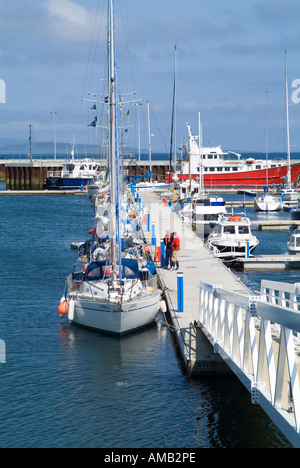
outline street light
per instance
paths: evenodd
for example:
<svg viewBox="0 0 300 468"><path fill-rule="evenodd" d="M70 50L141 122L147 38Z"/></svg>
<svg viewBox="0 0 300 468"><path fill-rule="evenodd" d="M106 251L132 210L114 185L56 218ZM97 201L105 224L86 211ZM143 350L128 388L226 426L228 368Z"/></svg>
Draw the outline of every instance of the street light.
<svg viewBox="0 0 300 468"><path fill-rule="evenodd" d="M55 117L57 114L57 112L50 112L50 115L53 115L53 119L54 133L54 158L56 161L56 121Z"/></svg>

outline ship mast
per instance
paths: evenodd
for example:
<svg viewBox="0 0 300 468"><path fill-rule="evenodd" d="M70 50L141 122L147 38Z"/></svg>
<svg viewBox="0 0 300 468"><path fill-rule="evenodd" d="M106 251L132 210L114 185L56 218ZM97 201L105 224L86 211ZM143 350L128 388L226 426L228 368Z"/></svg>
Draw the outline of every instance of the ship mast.
<svg viewBox="0 0 300 468"><path fill-rule="evenodd" d="M287 172L287 182L288 188L291 188L291 172L290 153L290 143L289 124L289 120L288 99L289 101L288 93L288 89L287 68L287 53L285 49L285 91L286 111L286 122L287 142L287 165L288 163Z"/></svg>
<svg viewBox="0 0 300 468"><path fill-rule="evenodd" d="M120 208L121 204L120 199L120 155L118 125L118 111L116 103L117 90L115 52L114 15L113 0L109 0L109 112L110 132L109 136L110 142L109 158L110 168L110 184L111 206L111 263L113 272L116 272L118 260L119 260L119 279L122 280L121 249L121 244L120 239L121 231Z"/></svg>

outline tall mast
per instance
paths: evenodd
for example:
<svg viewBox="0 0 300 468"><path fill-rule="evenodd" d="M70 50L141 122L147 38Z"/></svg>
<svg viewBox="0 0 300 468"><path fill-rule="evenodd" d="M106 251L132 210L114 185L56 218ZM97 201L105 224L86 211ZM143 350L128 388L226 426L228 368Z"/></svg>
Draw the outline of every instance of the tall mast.
<svg viewBox="0 0 300 468"><path fill-rule="evenodd" d="M266 91L266 185L268 188L268 182L269 184L268 177L268 91Z"/></svg>
<svg viewBox="0 0 300 468"><path fill-rule="evenodd" d="M174 163L174 167L176 171L176 162L177 158L176 151L176 98L177 89L176 86L177 64L177 48L175 44L174 61L174 75L173 96L172 114L171 135L170 154L169 169L170 173L172 169L172 160Z"/></svg>
<svg viewBox="0 0 300 468"><path fill-rule="evenodd" d="M120 280L122 279L121 252L121 246L120 237L121 231L120 208L120 158L119 145L118 122L118 111L116 103L117 90L116 87L116 74L115 51L115 37L113 0L109 0L109 89L109 108L110 130L110 150L109 154L110 164L111 213L111 262L115 272L118 259L119 259L119 268Z"/></svg>
<svg viewBox="0 0 300 468"><path fill-rule="evenodd" d="M198 122L199 130L198 128L199 134L199 150L200 168L200 190L201 192L204 191L204 182L203 177L204 179L203 170L203 154L202 147L203 149L202 140L202 134L201 115L199 111L198 116Z"/></svg>
<svg viewBox="0 0 300 468"><path fill-rule="evenodd" d="M152 162L151 145L151 136L150 119L150 103L151 102L147 101L147 105L148 121L148 137L149 155L149 161L151 177L150 176L150 181L152 184Z"/></svg>
<svg viewBox="0 0 300 468"><path fill-rule="evenodd" d="M287 161L288 165L287 172L287 180L288 188L292 187L291 186L291 174L290 155L290 145L289 124L289 116L288 103L289 99L288 94L288 89L287 68L287 53L285 49L285 91L286 111L286 122L287 142Z"/></svg>

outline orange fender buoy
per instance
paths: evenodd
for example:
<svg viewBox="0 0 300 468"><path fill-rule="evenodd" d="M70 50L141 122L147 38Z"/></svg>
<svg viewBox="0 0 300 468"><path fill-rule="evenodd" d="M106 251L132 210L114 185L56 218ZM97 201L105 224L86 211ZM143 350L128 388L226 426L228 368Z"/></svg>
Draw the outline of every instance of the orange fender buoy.
<svg viewBox="0 0 300 468"><path fill-rule="evenodd" d="M66 316L68 313L69 309L69 305L67 301L63 301L59 306L58 309L58 313L62 316Z"/></svg>
<svg viewBox="0 0 300 468"><path fill-rule="evenodd" d="M161 247L156 247L155 254L154 262L155 260L155 262L159 262L160 264L161 260Z"/></svg>

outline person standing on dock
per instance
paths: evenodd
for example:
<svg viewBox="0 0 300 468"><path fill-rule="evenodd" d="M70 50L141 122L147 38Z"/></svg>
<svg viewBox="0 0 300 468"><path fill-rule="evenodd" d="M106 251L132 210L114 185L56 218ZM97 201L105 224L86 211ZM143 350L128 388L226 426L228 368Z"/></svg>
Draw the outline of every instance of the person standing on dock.
<svg viewBox="0 0 300 468"><path fill-rule="evenodd" d="M170 230L167 230L165 236L164 240L165 248L165 262L164 269L169 269L169 265L172 266L172 252L173 254L172 247L173 241L174 239L173 234L171 234Z"/></svg>
<svg viewBox="0 0 300 468"><path fill-rule="evenodd" d="M179 268L179 262L178 258L180 249L180 240L175 231L173 234L172 252L171 265L171 270L178 270Z"/></svg>

